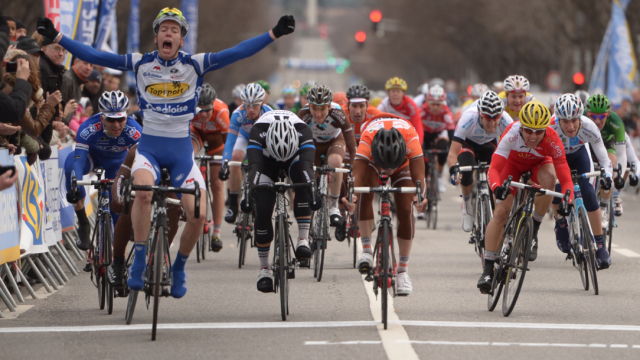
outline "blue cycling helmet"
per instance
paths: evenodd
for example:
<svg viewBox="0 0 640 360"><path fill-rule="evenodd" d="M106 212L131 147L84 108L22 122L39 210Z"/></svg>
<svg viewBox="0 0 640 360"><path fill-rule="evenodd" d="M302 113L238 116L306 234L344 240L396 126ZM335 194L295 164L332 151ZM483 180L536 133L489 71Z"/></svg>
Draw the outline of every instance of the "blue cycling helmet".
<svg viewBox="0 0 640 360"><path fill-rule="evenodd" d="M296 94L296 90L293 86L289 85L287 85L283 87L282 91L283 95L291 95L295 96Z"/></svg>
<svg viewBox="0 0 640 360"><path fill-rule="evenodd" d="M106 117L113 118L121 118L127 116L127 111L129 107L129 100L125 94L118 90L119 91L108 91L103 93L98 102L99 109L102 114Z"/></svg>

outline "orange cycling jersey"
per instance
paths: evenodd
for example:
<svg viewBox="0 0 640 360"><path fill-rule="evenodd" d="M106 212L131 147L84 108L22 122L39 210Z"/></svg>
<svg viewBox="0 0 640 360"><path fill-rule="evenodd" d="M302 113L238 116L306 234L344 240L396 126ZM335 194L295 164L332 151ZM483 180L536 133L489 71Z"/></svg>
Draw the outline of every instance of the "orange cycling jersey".
<svg viewBox="0 0 640 360"><path fill-rule="evenodd" d="M361 140L357 149L356 157L366 160L372 163L374 162L371 150L371 145L375 136L380 129L384 128L388 130L395 127L403 136L406 144L406 160L399 168L406 166L411 159L423 157L422 147L419 142L418 134L413 126L405 120L399 117L390 114L382 113L369 120L362 129Z"/></svg>
<svg viewBox="0 0 640 360"><path fill-rule="evenodd" d="M230 121L228 106L222 101L217 98L214 102L214 106L212 114L209 119L201 119L198 113L194 119L193 119L191 124L193 128L202 133L210 133L220 131L224 134L228 132Z"/></svg>
<svg viewBox="0 0 640 360"><path fill-rule="evenodd" d="M360 142L361 134L365 124L373 117L382 113L379 109L369 104L365 115L365 119L362 122L358 123L352 120L348 109L348 105L342 107L348 118L351 124L352 129L353 129L356 141L358 143Z"/></svg>

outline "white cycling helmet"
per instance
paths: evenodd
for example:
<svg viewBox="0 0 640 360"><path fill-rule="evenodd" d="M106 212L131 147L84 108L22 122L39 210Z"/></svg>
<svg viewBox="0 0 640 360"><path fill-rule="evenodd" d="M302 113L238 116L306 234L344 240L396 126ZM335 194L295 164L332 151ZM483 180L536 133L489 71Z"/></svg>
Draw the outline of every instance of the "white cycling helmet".
<svg viewBox="0 0 640 360"><path fill-rule="evenodd" d="M429 85L430 86L438 85L442 87L444 87L445 83L441 78L434 78L430 80Z"/></svg>
<svg viewBox="0 0 640 360"><path fill-rule="evenodd" d="M110 118L121 118L127 116L127 111L129 107L129 100L123 92L119 91L108 91L103 93L98 101L98 105L99 109L103 116Z"/></svg>
<svg viewBox="0 0 640 360"><path fill-rule="evenodd" d="M242 93L243 93L246 86L243 84L239 84L234 87L232 91L232 95L234 98L238 97L242 97Z"/></svg>
<svg viewBox="0 0 640 360"><path fill-rule="evenodd" d="M245 103L252 104L261 102L266 98L266 93L262 86L256 83L249 83L244 89L240 96L244 104Z"/></svg>
<svg viewBox="0 0 640 360"><path fill-rule="evenodd" d="M487 91L489 90L489 87L485 84L481 83L477 83L472 86L470 95L475 98L479 98L481 96Z"/></svg>
<svg viewBox="0 0 640 360"><path fill-rule="evenodd" d="M429 101L444 101L448 98L443 88L439 85L434 85L430 87L428 92L426 98Z"/></svg>
<svg viewBox="0 0 640 360"><path fill-rule="evenodd" d="M265 116L269 116L273 119L267 132L266 139L267 148L270 154L275 160L283 162L289 160L298 152L299 146L299 139L298 131L296 130L292 120L299 119L293 112L281 110L283 111L272 111L265 114Z"/></svg>
<svg viewBox="0 0 640 360"><path fill-rule="evenodd" d="M504 90L507 92L525 92L529 91L529 81L525 77L518 75L513 75L508 77L504 81Z"/></svg>
<svg viewBox="0 0 640 360"><path fill-rule="evenodd" d="M502 100L495 91L487 90L477 101L477 108L479 113L484 115L490 118L496 118L501 116L504 111L504 104Z"/></svg>
<svg viewBox="0 0 640 360"><path fill-rule="evenodd" d="M564 94L556 100L555 106L554 113L557 119L561 119L570 120L578 118L582 115L584 110L584 106L581 100L576 95L572 94Z"/></svg>

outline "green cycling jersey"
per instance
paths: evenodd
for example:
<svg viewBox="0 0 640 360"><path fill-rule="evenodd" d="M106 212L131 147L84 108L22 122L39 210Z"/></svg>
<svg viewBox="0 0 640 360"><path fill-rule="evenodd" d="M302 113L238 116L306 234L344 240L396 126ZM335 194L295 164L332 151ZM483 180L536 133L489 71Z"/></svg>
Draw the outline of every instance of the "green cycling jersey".
<svg viewBox="0 0 640 360"><path fill-rule="evenodd" d="M605 125L601 131L601 135L608 153L616 155L616 145L622 145L626 144L625 133L625 127L623 122L619 116L615 112L610 112L610 114L606 121ZM584 115L588 116L585 109Z"/></svg>

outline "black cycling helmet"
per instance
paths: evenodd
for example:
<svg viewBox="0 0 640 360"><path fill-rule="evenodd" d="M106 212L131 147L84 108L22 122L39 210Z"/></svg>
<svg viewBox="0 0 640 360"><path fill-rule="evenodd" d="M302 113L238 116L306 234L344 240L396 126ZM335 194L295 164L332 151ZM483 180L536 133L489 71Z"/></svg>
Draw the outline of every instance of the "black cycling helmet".
<svg viewBox="0 0 640 360"><path fill-rule="evenodd" d="M217 96L215 89L209 84L205 83L202 87L198 101L198 106L204 106L211 105L215 100Z"/></svg>
<svg viewBox="0 0 640 360"><path fill-rule="evenodd" d="M366 99L368 101L370 98L370 94L369 90L366 86L362 85L352 85L348 90L346 94L347 99L352 100L350 99L362 98Z"/></svg>
<svg viewBox="0 0 640 360"><path fill-rule="evenodd" d="M381 128L374 137L371 148L373 158L376 165L383 169L396 169L402 165L405 160L406 154L406 144L403 136L395 127L388 130Z"/></svg>

